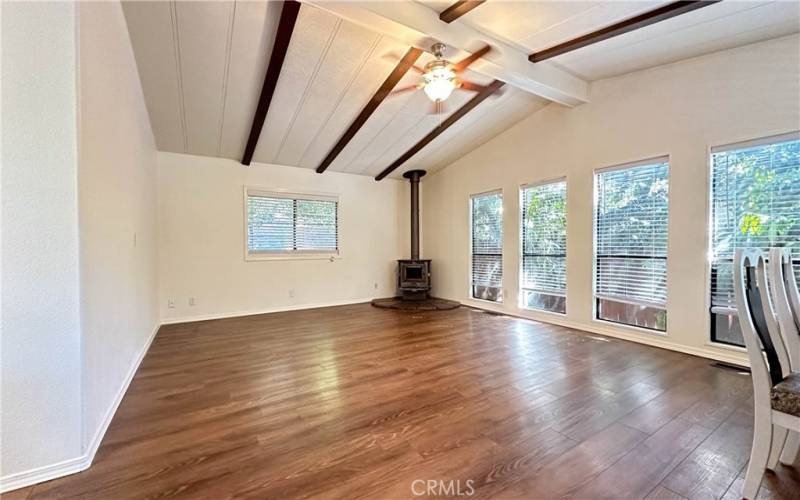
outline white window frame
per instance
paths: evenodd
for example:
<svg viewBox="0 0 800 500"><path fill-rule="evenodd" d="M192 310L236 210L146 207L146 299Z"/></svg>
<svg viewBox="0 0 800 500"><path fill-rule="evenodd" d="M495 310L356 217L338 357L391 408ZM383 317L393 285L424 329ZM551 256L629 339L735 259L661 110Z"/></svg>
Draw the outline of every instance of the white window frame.
<svg viewBox="0 0 800 500"><path fill-rule="evenodd" d="M341 206L340 195L335 193L315 192L281 189L274 189L251 186L244 186L242 207L243 213L243 239L244 261L296 260L334 260L342 258L341 245ZM248 244L249 229L248 224L248 199L250 195L285 199L335 202L337 206L337 216L336 220L337 228L337 250L333 252L322 252L314 250L292 250L269 252L250 252Z"/></svg>
<svg viewBox="0 0 800 500"><path fill-rule="evenodd" d="M706 146L706 174L705 178L706 184L706 242L704 312L705 310L705 346L743 353L747 352L745 347L714 341L712 337L712 296L711 289L713 242L713 167L713 154L732 150L771 144L777 142L783 142L787 140L800 140L800 130L791 130L787 131L776 131L760 137L739 138L724 140L725 139L715 140ZM724 314L725 310L719 312Z"/></svg>
<svg viewBox="0 0 800 500"><path fill-rule="evenodd" d="M499 194L504 202L501 205L501 213L503 217L501 227L505 224L505 199L502 187L501 188L470 194L468 198L467 208L468 210L469 236L468 241L469 250L468 269L467 297L472 300L487 304L494 304L499 306L503 304L505 299L505 268L503 271L503 279L501 282L501 301L494 301L473 297L473 291L473 217L472 202L474 198L488 195ZM501 255L501 263L505 253L505 233L503 236L503 252Z"/></svg>
<svg viewBox="0 0 800 500"><path fill-rule="evenodd" d="M560 318L564 318L568 313L568 304L567 291L565 291L565 313L529 307L523 305L523 285L524 247L524 228L523 230L524 218L521 214L524 194L525 189L562 182L565 184L565 200L568 196L569 188L566 175L557 177L549 178L534 182L519 185L519 200L518 249L518 288L517 292L518 296L518 308L522 310L553 315ZM567 226L566 245L568 248L569 234L569 207L567 202L565 205L565 216L567 219ZM569 269L565 267L565 284L568 279ZM567 248L564 249L566 254Z"/></svg>
<svg viewBox="0 0 800 500"><path fill-rule="evenodd" d="M671 173L671 159L668 153L653 156L643 159L594 169L592 174L593 182L592 227L592 293L591 297L592 305L592 321L605 325L609 325L619 329L651 335L665 337L669 336L669 321L667 321L667 327L664 331L623 323L606 320L598 318L596 291L597 281L597 224L596 217L598 205L598 174L614 171L666 162ZM667 303L665 310L669 319L669 272L667 278ZM668 213L667 231L668 247L671 233L670 229L671 223L671 213ZM670 206L673 200L670 191Z"/></svg>

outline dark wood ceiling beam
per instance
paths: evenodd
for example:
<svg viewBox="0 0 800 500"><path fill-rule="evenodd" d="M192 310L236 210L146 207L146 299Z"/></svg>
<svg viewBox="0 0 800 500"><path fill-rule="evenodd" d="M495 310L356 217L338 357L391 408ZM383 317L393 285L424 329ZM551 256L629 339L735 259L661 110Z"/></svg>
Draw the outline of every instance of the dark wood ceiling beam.
<svg viewBox="0 0 800 500"><path fill-rule="evenodd" d="M316 173L323 173L330 165L347 145L398 83L414 64L424 51L411 46L370 100L316 169Z"/></svg>
<svg viewBox="0 0 800 500"><path fill-rule="evenodd" d="M448 24L474 9L486 1L484 0L459 0L439 14L439 19Z"/></svg>
<svg viewBox="0 0 800 500"><path fill-rule="evenodd" d="M529 55L528 60L535 63L614 37L678 16L706 6L713 5L721 0L693 0L691 1L677 1L593 32Z"/></svg>
<svg viewBox="0 0 800 500"><path fill-rule="evenodd" d="M443 122L375 177L375 181L380 181L416 154L475 107L500 89L505 83L498 80L494 80L468 102L448 117Z"/></svg>
<svg viewBox="0 0 800 500"><path fill-rule="evenodd" d="M284 0L282 9L261 93L253 119L250 132L241 163L245 165L250 164L267 115L289 45L300 7L300 3L293 0Z"/></svg>

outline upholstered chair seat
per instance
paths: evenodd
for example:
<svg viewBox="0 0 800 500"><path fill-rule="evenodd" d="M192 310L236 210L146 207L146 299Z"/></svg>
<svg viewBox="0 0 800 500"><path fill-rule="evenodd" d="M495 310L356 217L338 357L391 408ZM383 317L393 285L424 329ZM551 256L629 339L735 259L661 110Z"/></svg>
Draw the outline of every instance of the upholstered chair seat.
<svg viewBox="0 0 800 500"><path fill-rule="evenodd" d="M774 410L796 416L800 416L800 373L792 373L771 389L771 406Z"/></svg>

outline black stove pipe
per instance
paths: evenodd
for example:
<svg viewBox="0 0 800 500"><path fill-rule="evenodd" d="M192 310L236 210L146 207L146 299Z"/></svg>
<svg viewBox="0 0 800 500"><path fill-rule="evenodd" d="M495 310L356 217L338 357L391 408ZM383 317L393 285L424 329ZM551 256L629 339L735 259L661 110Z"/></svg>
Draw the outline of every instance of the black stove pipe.
<svg viewBox="0 0 800 500"><path fill-rule="evenodd" d="M411 200L410 204L411 224L411 260L419 260L419 186L420 178L426 174L426 170L412 170L404 173L403 177L409 179L410 183Z"/></svg>

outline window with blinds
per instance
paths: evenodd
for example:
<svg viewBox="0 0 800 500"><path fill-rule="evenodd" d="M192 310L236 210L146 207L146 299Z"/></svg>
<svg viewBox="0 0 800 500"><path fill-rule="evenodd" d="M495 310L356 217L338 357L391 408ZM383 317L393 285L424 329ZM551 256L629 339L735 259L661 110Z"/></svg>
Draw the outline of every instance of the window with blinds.
<svg viewBox="0 0 800 500"><path fill-rule="evenodd" d="M566 312L566 180L560 180L548 183L521 188L521 219L522 259L520 297L522 307L545 310L562 314Z"/></svg>
<svg viewBox="0 0 800 500"><path fill-rule="evenodd" d="M668 157L598 171L595 175L596 202L595 219L595 295L596 318L659 331L666 331L668 206Z"/></svg>
<svg viewBox="0 0 800 500"><path fill-rule="evenodd" d="M491 301L502 302L502 250L503 242L502 219L502 192L493 192L471 196L471 254L472 261L471 284L472 297Z"/></svg>
<svg viewBox="0 0 800 500"><path fill-rule="evenodd" d="M338 201L335 197L264 192L248 189L246 193L247 251L248 256L299 254L338 254Z"/></svg>
<svg viewBox="0 0 800 500"><path fill-rule="evenodd" d="M794 256L795 272L800 282L800 133L787 135L715 148L711 152L711 272L710 283L711 305L711 339L716 342L745 346L736 318L732 263L735 250L739 248L757 248L765 250L771 247L790 247Z"/></svg>

